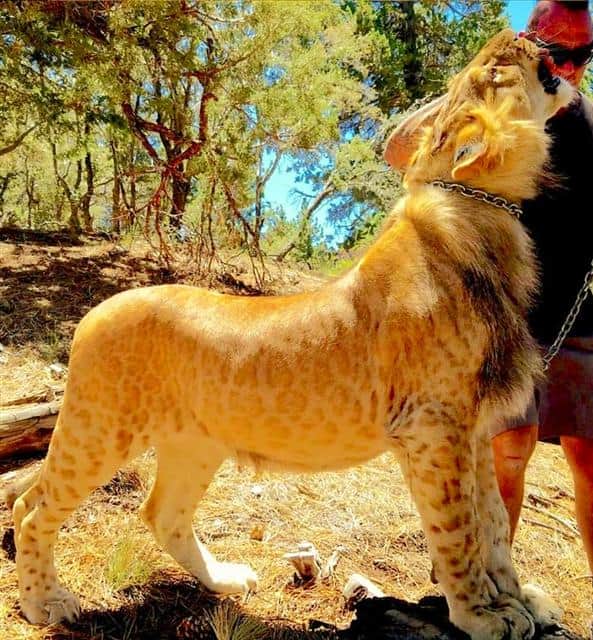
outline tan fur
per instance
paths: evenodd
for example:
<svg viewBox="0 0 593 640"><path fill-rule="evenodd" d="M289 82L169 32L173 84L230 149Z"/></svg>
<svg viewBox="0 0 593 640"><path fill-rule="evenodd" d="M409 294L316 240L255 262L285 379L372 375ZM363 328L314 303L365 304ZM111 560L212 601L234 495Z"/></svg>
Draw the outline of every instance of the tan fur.
<svg viewBox="0 0 593 640"><path fill-rule="evenodd" d="M77 600L57 583L52 549L59 525L95 487L109 480L118 468L150 446L156 447L159 472L141 514L163 548L213 591L244 591L255 587L257 577L249 567L218 562L195 537L191 525L193 511L223 459L233 455L263 467L302 470L337 469L365 461L390 448L399 459L421 515L437 575L448 600L452 621L475 639L526 638L534 634L533 619L521 602L522 595L510 560L506 514L497 490L487 432L488 423L524 408L541 362L523 317L536 280L529 241L518 221L502 211L425 184L433 178L451 179L452 173L516 200L533 194L546 157L545 120L569 100L564 85L557 95L547 95L537 80L538 51L505 32L490 42L476 60L456 78L433 126L428 129L408 176L409 191L396 208L379 239L351 272L314 292L287 297L247 298L222 295L187 286L164 286L123 292L98 306L81 321L74 338L64 402L42 472L14 506L21 608L30 622L43 623L77 615ZM455 156L470 141L469 152Z"/></svg>

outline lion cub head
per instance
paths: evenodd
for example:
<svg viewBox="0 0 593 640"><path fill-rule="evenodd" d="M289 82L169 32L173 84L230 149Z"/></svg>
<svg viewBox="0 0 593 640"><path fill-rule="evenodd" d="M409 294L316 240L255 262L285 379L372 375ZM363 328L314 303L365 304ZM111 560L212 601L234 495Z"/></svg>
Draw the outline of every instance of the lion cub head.
<svg viewBox="0 0 593 640"><path fill-rule="evenodd" d="M439 179L464 183L502 195L514 200L530 198L536 194L547 156L548 138L545 134L545 122L573 99L575 90L564 80L552 76L545 65L544 54L535 44L523 38L517 38L511 30L506 30L493 37L467 67L451 80L447 95L438 102L436 115L425 129L416 152L412 158L406 174L406 182L409 188L415 183Z"/></svg>

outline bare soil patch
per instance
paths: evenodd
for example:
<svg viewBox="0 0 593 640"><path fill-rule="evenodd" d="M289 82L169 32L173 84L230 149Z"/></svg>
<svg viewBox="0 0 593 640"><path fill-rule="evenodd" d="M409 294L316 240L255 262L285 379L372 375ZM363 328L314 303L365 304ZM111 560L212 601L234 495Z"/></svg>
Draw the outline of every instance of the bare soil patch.
<svg viewBox="0 0 593 640"><path fill-rule="evenodd" d="M340 592L351 573L362 573L377 583L384 592L411 602L439 591L430 581L430 566L420 522L394 459L388 455L342 473L256 477L228 462L221 468L193 519L196 530L220 559L251 563L260 576L259 591L248 598L220 598L207 593L155 545L136 513L154 474L153 454L147 453L105 487L97 490L63 526L56 549L57 565L64 584L81 596L84 614L77 624L41 629L28 626L18 611L10 512L0 504L0 638L13 640L223 638L220 626L235 624L245 630L245 638L300 640L332 638L331 626L346 627L353 617ZM192 270L191 261L181 259L173 270L164 270L146 245L138 243L128 249L96 238L77 245L63 237L0 233L0 405L23 397L51 393L65 381L47 368L54 362L65 364L73 329L87 310L110 295L127 288L169 282L201 284L244 295L254 294L247 267L241 263L204 281ZM591 581L580 541L574 533L574 500L571 476L559 446L539 444L528 474L526 505L513 553L522 580L536 582L564 606L566 626L577 634L588 637L592 611ZM343 549L333 577L316 585L295 586L292 567L282 557L304 539L313 542L325 561L338 547ZM286 292L318 286L322 277L269 267L276 270L270 291ZM39 459L0 462L0 484ZM311 620L321 620L328 624L315 630Z"/></svg>

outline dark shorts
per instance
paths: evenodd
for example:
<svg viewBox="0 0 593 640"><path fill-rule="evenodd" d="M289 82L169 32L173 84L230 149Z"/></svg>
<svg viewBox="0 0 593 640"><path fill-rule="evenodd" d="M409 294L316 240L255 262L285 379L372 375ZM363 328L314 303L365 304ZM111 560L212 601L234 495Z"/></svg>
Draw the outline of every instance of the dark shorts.
<svg viewBox="0 0 593 640"><path fill-rule="evenodd" d="M538 439L553 441L564 435L578 436L593 439L593 336L584 338L568 338L558 353L553 359L547 372L546 381L537 389L533 400L524 414L491 431L492 436L518 427L535 424L539 425Z"/></svg>

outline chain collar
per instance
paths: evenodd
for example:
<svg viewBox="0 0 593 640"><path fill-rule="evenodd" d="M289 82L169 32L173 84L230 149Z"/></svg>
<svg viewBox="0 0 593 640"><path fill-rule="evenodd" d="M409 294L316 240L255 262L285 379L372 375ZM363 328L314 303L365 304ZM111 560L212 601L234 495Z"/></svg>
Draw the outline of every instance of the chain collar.
<svg viewBox="0 0 593 640"><path fill-rule="evenodd" d="M593 259L590 269L586 275L582 286L571 309L568 314L556 338L543 357L544 365L544 372L548 369L552 360L558 352L573 326L584 302L588 295L592 294L593 288ZM458 193L465 197L485 202L499 208L503 209L518 219L522 217L522 210L519 205L509 202L501 196L494 195L482 190L474 188L458 183L448 182L440 180L434 180L429 183L446 191Z"/></svg>
<svg viewBox="0 0 593 640"><path fill-rule="evenodd" d="M518 219L522 216L522 210L520 206L507 200L501 196L494 195L482 190L458 183L452 182L448 182L437 179L430 182L431 185L436 186L446 191L458 193L463 196L469 198L484 202L499 208L503 209Z"/></svg>

